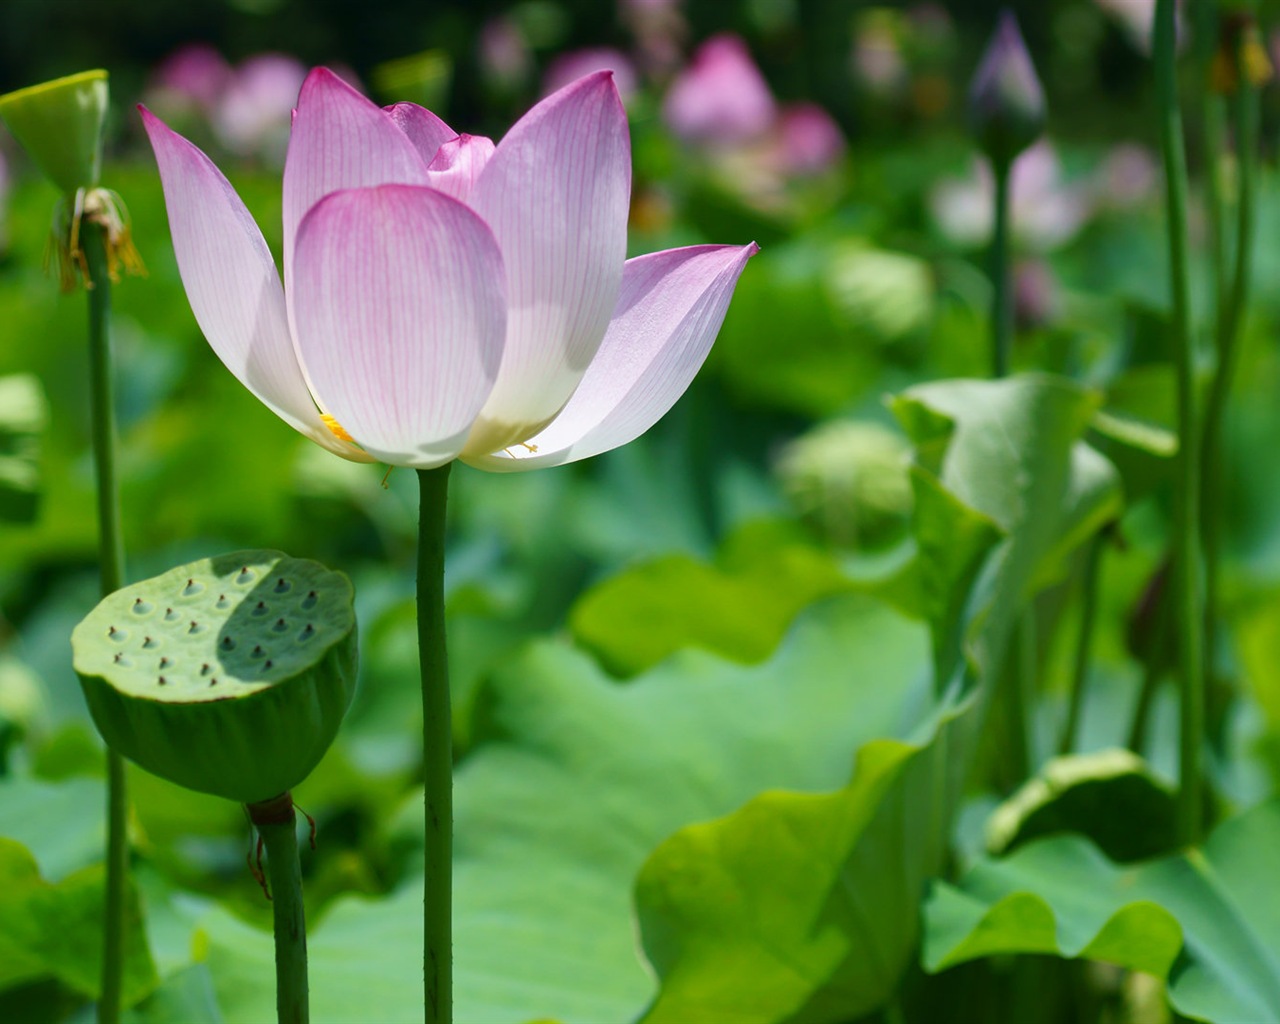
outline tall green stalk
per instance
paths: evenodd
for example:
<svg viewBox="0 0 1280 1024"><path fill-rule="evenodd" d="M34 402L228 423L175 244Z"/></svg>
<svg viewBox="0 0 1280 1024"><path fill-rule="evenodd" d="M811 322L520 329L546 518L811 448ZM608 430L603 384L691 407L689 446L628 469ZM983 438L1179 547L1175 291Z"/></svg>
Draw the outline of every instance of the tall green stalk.
<svg viewBox="0 0 1280 1024"><path fill-rule="evenodd" d="M1105 532L1100 532L1090 540L1086 551L1084 569L1081 584L1081 615L1073 668L1067 718L1060 739L1058 752L1063 755L1069 754L1074 747L1083 708L1093 630L1098 602L1099 569L1104 542Z"/></svg>
<svg viewBox="0 0 1280 1024"><path fill-rule="evenodd" d="M446 1024L452 1019L452 720L446 646L444 597L445 529L448 480L451 464L433 470L417 470L420 492L419 542L417 586L418 633L423 710L423 749L425 784L424 952L425 1011L428 1024Z"/></svg>
<svg viewBox="0 0 1280 1024"><path fill-rule="evenodd" d="M990 258L993 290L991 314L993 361L993 377L1002 378L1009 374L1013 334L1013 302L1010 266L1010 193L1011 163L1006 161L993 161L994 189L994 226Z"/></svg>
<svg viewBox="0 0 1280 1024"><path fill-rule="evenodd" d="M1196 422L1193 345L1190 321L1190 279L1187 246L1187 182L1181 117L1177 92L1175 0L1157 0L1153 46L1166 193L1172 314L1172 344L1176 373L1179 446L1174 501L1175 624L1180 643L1179 674L1181 705L1179 820L1181 838L1186 845L1199 841L1202 831L1202 750L1205 716L1205 694L1203 652L1203 608L1200 593L1199 478L1201 440Z"/></svg>
<svg viewBox="0 0 1280 1024"><path fill-rule="evenodd" d="M1248 300L1254 242L1258 146L1259 94L1246 73L1243 56L1243 35L1234 41L1232 59L1237 83L1230 107L1236 143L1238 176L1234 258L1228 275L1229 286L1219 292L1216 326L1217 367L1210 384L1203 421L1202 454L1203 475L1201 493L1204 541L1206 621L1211 632L1217 617L1223 482L1222 433L1228 400L1238 364L1241 323ZM1206 645L1212 647L1212 631Z"/></svg>
<svg viewBox="0 0 1280 1024"><path fill-rule="evenodd" d="M91 431L96 479L101 592L106 596L124 584L124 557L116 463L116 432L110 328L111 287L104 229L86 218L80 233L88 276L90 392ZM100 1024L115 1024L119 1020L125 943L125 895L128 869L126 781L122 756L107 748L108 787L106 879L104 918L104 938L99 1015Z"/></svg>
<svg viewBox="0 0 1280 1024"><path fill-rule="evenodd" d="M309 1024L309 998L305 914L300 863L296 832L296 817L291 793L286 792L278 797L246 806L266 849L273 911L278 1024Z"/></svg>

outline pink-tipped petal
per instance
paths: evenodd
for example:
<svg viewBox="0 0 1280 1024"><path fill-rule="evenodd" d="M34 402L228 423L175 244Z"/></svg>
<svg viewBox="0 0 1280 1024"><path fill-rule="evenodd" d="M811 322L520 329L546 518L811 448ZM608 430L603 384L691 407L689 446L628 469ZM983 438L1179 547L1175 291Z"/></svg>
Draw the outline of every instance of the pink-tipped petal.
<svg viewBox="0 0 1280 1024"><path fill-rule="evenodd" d="M177 263L194 316L214 351L233 374L282 419L318 443L342 456L365 462L364 454L335 437L323 424L295 356L286 317L284 296L277 270L263 236L233 188L205 154L144 108L139 108L159 165Z"/></svg>
<svg viewBox="0 0 1280 1024"><path fill-rule="evenodd" d="M489 228L468 207L428 187L389 185L331 193L305 216L296 240L295 305L299 349L319 403L365 450L382 462L423 468L441 465L457 455L496 378L506 326L504 276L500 252Z"/></svg>
<svg viewBox="0 0 1280 1024"><path fill-rule="evenodd" d="M600 343L616 301L625 255L630 188L630 147L626 116L608 71L582 78L537 104L502 139L471 194L469 203L495 231L506 266L509 309L507 345L498 380L466 449L478 455L527 439L552 419L574 391Z"/></svg>
<svg viewBox="0 0 1280 1024"><path fill-rule="evenodd" d="M493 142L486 137L463 134L441 145L428 168L428 178L431 186L452 196L462 202L467 202L477 180L495 150Z"/></svg>
<svg viewBox="0 0 1280 1024"><path fill-rule="evenodd" d="M707 245L667 250L627 261L616 310L598 353L572 398L554 421L528 443L478 457L467 456L466 461L486 470L511 471L557 465L595 455L629 442L647 430L675 404L702 365L723 322L734 288L747 261L759 248L753 243L743 247Z"/></svg>
<svg viewBox="0 0 1280 1024"><path fill-rule="evenodd" d="M283 252L284 278L291 316L297 312L292 295L293 253L297 228L308 210L324 196L337 190L386 184L427 184L426 163L406 134L386 112L326 68L317 68L308 75L301 89L291 131L283 178Z"/></svg>
<svg viewBox="0 0 1280 1024"><path fill-rule="evenodd" d="M442 145L457 137L457 133L431 111L415 103L403 102L384 108L385 112L409 139L425 164L429 165Z"/></svg>

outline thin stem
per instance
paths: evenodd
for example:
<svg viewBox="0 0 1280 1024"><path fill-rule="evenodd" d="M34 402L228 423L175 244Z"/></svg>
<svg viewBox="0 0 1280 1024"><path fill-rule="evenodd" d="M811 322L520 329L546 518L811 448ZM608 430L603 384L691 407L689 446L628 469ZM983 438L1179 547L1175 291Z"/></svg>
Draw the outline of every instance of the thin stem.
<svg viewBox="0 0 1280 1024"><path fill-rule="evenodd" d="M1219 36L1219 16L1217 0L1199 0L1193 7L1195 21L1194 32L1202 91L1200 106L1202 143L1204 152L1205 178L1205 199L1210 245L1210 262L1215 300L1220 306L1227 291L1228 269L1222 177L1220 155L1224 149L1224 107L1221 97L1212 87L1213 67Z"/></svg>
<svg viewBox="0 0 1280 1024"><path fill-rule="evenodd" d="M124 574L123 544L116 465L116 431L110 333L111 283L107 265L106 240L102 227L87 220L80 229L88 276L86 284L89 309L88 333L90 374L91 434L96 478L101 592L106 596L122 586ZM103 953L99 1015L100 1024L115 1024L119 1020L125 943L125 895L128 868L126 783L123 758L108 747L107 838Z"/></svg>
<svg viewBox="0 0 1280 1024"><path fill-rule="evenodd" d="M278 797L247 806L251 821L257 829L266 849L273 911L277 996L277 1016L279 1024L307 1024L309 1017L308 977L305 914L302 890L302 878L296 832L296 818L291 794L287 791Z"/></svg>
<svg viewBox="0 0 1280 1024"><path fill-rule="evenodd" d="M993 375L997 378L1006 377L1009 372L1013 335L1013 305L1010 275L1010 244L1009 240L1011 163L1006 161L993 162L994 188L994 227L991 249L992 307Z"/></svg>
<svg viewBox="0 0 1280 1024"><path fill-rule="evenodd" d="M1081 615L1074 661L1067 718L1059 744L1059 753L1065 755L1070 753L1075 745L1083 706L1093 629L1097 607L1099 571L1105 534L1099 533L1090 541L1086 553L1081 588Z"/></svg>
<svg viewBox="0 0 1280 1024"><path fill-rule="evenodd" d="M1259 98L1242 65L1242 41L1237 41L1233 55L1237 86L1232 102L1233 127L1236 139L1238 178L1234 258L1229 290L1219 294L1217 337L1218 365L1210 384L1203 421L1201 457L1204 472L1201 491L1205 569L1206 664L1211 666L1212 629L1217 618L1223 482L1222 434L1227 404L1239 360L1241 323L1247 304L1252 272L1258 144Z"/></svg>
<svg viewBox="0 0 1280 1024"><path fill-rule="evenodd" d="M452 728L445 630L444 587L444 544L449 464L433 470L419 470L420 508L417 591L418 633L423 705L423 750L425 783L424 960L425 1008L427 1024L447 1024L452 1018L452 931L451 927L452 819Z"/></svg>
<svg viewBox="0 0 1280 1024"><path fill-rule="evenodd" d="M1198 842L1202 829L1202 746L1205 716L1205 695L1203 653L1203 608L1200 596L1199 479L1200 437L1196 425L1187 243L1187 186L1182 127L1177 91L1176 52L1174 0L1157 0L1153 46L1165 177L1173 321L1173 354L1176 368L1179 444L1174 502L1175 624L1180 643L1179 674L1181 700L1179 821L1181 836L1185 844Z"/></svg>

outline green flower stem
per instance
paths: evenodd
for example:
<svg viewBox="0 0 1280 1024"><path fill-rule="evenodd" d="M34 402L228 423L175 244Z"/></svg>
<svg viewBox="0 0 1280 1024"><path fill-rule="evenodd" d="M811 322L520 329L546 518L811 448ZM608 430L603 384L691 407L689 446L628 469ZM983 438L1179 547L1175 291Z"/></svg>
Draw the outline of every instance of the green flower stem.
<svg viewBox="0 0 1280 1024"><path fill-rule="evenodd" d="M101 592L105 595L116 591L123 583L124 561L118 485L116 471L116 432L110 334L111 281L108 271L105 233L101 227L86 220L80 229L88 276L91 431L96 477ZM115 1024L119 1021L125 938L125 895L128 868L126 783L123 758L109 748L107 752L108 784L107 842L104 938L99 1015L100 1024Z"/></svg>
<svg viewBox="0 0 1280 1024"><path fill-rule="evenodd" d="M1221 162L1219 158L1224 149L1224 106L1221 96L1212 88L1213 66L1219 39L1219 14L1217 0L1199 0L1192 6L1198 73L1203 92L1200 100L1201 132L1205 167L1204 196L1209 234L1212 280L1216 301L1220 304L1227 289L1228 272Z"/></svg>
<svg viewBox="0 0 1280 1024"><path fill-rule="evenodd" d="M452 884L452 727L445 629L444 586L444 545L449 463L435 470L417 470L420 492L420 507L417 591L418 635L423 704L423 751L425 780L424 957L425 1009L427 1024L447 1024L452 1018Z"/></svg>
<svg viewBox="0 0 1280 1024"><path fill-rule="evenodd" d="M309 1012L305 911L302 893L302 879L296 832L296 819L291 793L287 791L279 797L246 806L251 820L258 831L267 853L267 866L273 910L277 995L277 1015L279 1024L308 1024Z"/></svg>
<svg viewBox="0 0 1280 1024"><path fill-rule="evenodd" d="M994 184L994 222L990 256L992 291L991 319L993 374L998 380L1009 374L1013 337L1013 298L1010 251L1010 186L1012 161L992 161ZM1035 656L1035 628L1030 611L1020 617L1016 627L1012 648L1007 656L1004 678L1007 721L1006 751L1009 758L1010 784L1016 784L1030 773L1032 762L1030 731L1030 709L1034 700Z"/></svg>
<svg viewBox="0 0 1280 1024"><path fill-rule="evenodd" d="M1097 608L1099 573L1105 533L1099 533L1090 541L1086 552L1081 587L1081 615L1073 668L1067 718L1059 744L1059 754L1067 755L1074 748L1083 706L1092 637Z"/></svg>
<svg viewBox="0 0 1280 1024"><path fill-rule="evenodd" d="M1233 55L1237 84L1232 103L1232 116L1237 152L1238 180L1234 257L1228 290L1220 291L1217 324L1217 369L1211 380L1204 415L1201 449L1203 472L1201 492L1205 570L1205 620L1210 631L1206 639L1207 650L1212 644L1212 629L1217 617L1223 481L1222 433L1227 403L1238 365L1241 322L1248 302L1254 244L1259 112L1258 90L1251 84L1242 65L1242 46L1238 44ZM1206 664L1213 663L1206 650Z"/></svg>
<svg viewBox="0 0 1280 1024"><path fill-rule="evenodd" d="M1166 186L1174 358L1176 368L1179 445L1175 488L1173 534L1175 578L1174 619L1180 644L1179 673L1181 705L1179 823L1182 840L1189 845L1199 841L1202 830L1202 749L1205 715L1205 694L1203 652L1203 608L1200 593L1199 479L1200 438L1196 422L1189 296L1189 263L1187 249L1187 184L1182 127L1177 91L1175 15L1174 0L1157 0L1153 43L1161 140Z"/></svg>
<svg viewBox="0 0 1280 1024"><path fill-rule="evenodd" d="M993 162L994 188L994 226L991 250L992 307L991 314L993 350L993 375L997 378L1004 378L1009 372L1013 335L1013 300L1010 267L1010 194L1011 162Z"/></svg>

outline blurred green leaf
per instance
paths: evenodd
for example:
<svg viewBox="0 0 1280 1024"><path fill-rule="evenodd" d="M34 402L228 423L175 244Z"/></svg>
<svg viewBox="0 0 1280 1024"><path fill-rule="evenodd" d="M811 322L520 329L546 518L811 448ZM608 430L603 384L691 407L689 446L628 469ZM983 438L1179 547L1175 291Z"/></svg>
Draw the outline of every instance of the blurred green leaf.
<svg viewBox="0 0 1280 1024"><path fill-rule="evenodd" d="M1273 800L1219 826L1202 848L1132 867L1117 867L1082 837L1064 836L1032 843L1005 859L980 862L955 886L937 882L925 906L925 967L932 973L985 955L1034 952L1102 960L1167 978L1169 1001L1180 1014L1195 1019L1272 1024L1280 1019L1280 892L1274 884L1275 851L1280 847L1280 804Z"/></svg>
<svg viewBox="0 0 1280 1024"><path fill-rule="evenodd" d="M100 985L104 870L100 864L79 870L54 885L44 880L31 853L20 842L0 837L0 990L41 977L51 977L85 997L96 997ZM141 935L141 923L136 899L129 898L126 910L126 940L122 1001L127 1005L138 1001L154 988L158 979Z"/></svg>
<svg viewBox="0 0 1280 1024"><path fill-rule="evenodd" d="M851 588L832 555L806 539L794 525L778 522L759 522L740 529L725 541L713 566L677 554L641 564L604 581L585 593L574 606L569 621L575 638L597 656L609 671L626 678L649 668L681 648L698 647L744 663L760 662L771 653L798 612L817 599Z"/></svg>
<svg viewBox="0 0 1280 1024"><path fill-rule="evenodd" d="M1005 855L1037 838L1071 831L1094 841L1106 856L1115 861L1130 862L1163 854L1178 844L1174 793L1169 785L1155 775L1141 758L1127 750L1112 749L1053 759L996 810L988 823L988 846L993 855Z"/></svg>
<svg viewBox="0 0 1280 1024"><path fill-rule="evenodd" d="M40 496L40 443L48 420L48 404L38 378L28 374L0 376L0 520L16 523L30 522L35 518Z"/></svg>
<svg viewBox="0 0 1280 1024"><path fill-rule="evenodd" d="M72 873L101 859L106 837L106 788L102 779L74 778L55 783L24 777L13 776L0 779L0 835L21 843L35 859L44 878L57 883Z"/></svg>

